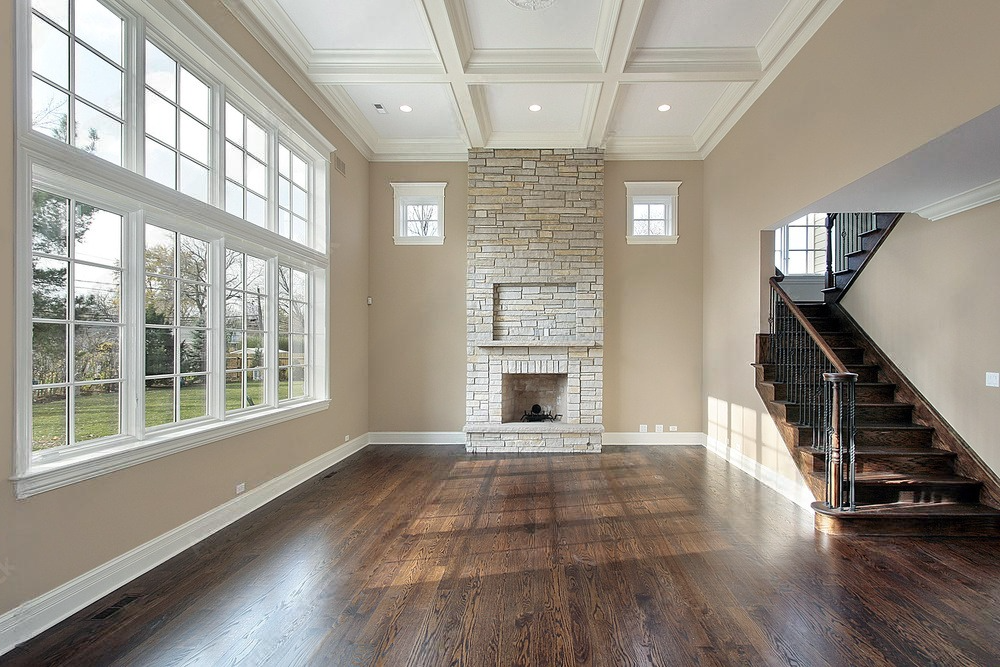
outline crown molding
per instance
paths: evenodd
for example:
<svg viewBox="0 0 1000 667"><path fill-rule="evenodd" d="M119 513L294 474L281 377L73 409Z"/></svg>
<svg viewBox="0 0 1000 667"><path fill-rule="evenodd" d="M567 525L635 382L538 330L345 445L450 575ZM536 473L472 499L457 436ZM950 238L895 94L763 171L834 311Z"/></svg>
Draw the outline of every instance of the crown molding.
<svg viewBox="0 0 1000 667"><path fill-rule="evenodd" d="M371 159L372 153L371 146L346 118L336 105L331 106L332 101L324 89L311 80L305 71L276 39L273 33L262 23L255 10L260 9L257 5L258 0L222 0L223 4L274 59L317 106L366 159Z"/></svg>
<svg viewBox="0 0 1000 667"><path fill-rule="evenodd" d="M706 158L778 76L798 52L819 29L840 4L843 0L798 0L798 2L806 2L812 6L812 10L777 55L767 65L760 79L750 87L739 102L727 116L710 134L699 150Z"/></svg>
<svg viewBox="0 0 1000 667"><path fill-rule="evenodd" d="M327 106L336 112L343 122L365 147L369 156L374 156L374 147L379 143L379 136L353 100L341 86L320 86L319 88L325 98Z"/></svg>
<svg viewBox="0 0 1000 667"><path fill-rule="evenodd" d="M543 134L528 132L493 132L483 148L489 149L522 148L526 149L543 148L548 149L567 148L590 148L588 138L583 132L552 132Z"/></svg>
<svg viewBox="0 0 1000 667"><path fill-rule="evenodd" d="M796 34L825 0L789 0L758 43L756 49L757 55L763 69L769 68L775 59L795 37Z"/></svg>
<svg viewBox="0 0 1000 667"><path fill-rule="evenodd" d="M596 52L590 49L478 49L473 51L466 66L465 72L472 75L481 74L500 74L516 76L522 73L528 74L537 72L554 73L568 73L598 75L603 74L603 68Z"/></svg>
<svg viewBox="0 0 1000 667"><path fill-rule="evenodd" d="M935 222L959 213L1000 200L1000 180L996 180L928 205L914 211L914 213L924 218Z"/></svg>
<svg viewBox="0 0 1000 667"><path fill-rule="evenodd" d="M274 0L222 0L222 4L243 23L258 40L263 44L261 32L277 44L281 44L283 52L296 64L297 68L305 72L314 56L314 49L308 40L279 4ZM245 18L249 18L251 23L255 23L258 30L251 30Z"/></svg>
<svg viewBox="0 0 1000 667"><path fill-rule="evenodd" d="M753 79L759 78L762 68L757 49L750 47L738 47L736 48L644 48L635 50L626 66L625 73L634 74L695 73L705 73L740 80L746 79L748 74L756 75Z"/></svg>
<svg viewBox="0 0 1000 667"><path fill-rule="evenodd" d="M719 126L723 123L752 87L754 83L748 82L733 82L727 86L694 133L692 138L696 146L700 149L705 146Z"/></svg>
<svg viewBox="0 0 1000 667"><path fill-rule="evenodd" d="M704 158L692 138L683 136L650 138L646 137L625 137L613 136L608 138L605 147L605 158L611 160L700 160Z"/></svg>

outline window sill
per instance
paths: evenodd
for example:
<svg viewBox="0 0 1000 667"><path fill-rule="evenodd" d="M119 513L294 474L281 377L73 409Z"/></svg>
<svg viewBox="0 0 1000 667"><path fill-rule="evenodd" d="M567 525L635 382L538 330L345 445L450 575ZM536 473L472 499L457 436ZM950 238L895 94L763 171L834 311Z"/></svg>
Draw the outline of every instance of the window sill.
<svg viewBox="0 0 1000 667"><path fill-rule="evenodd" d="M395 245L444 245L445 236L395 236L393 237Z"/></svg>
<svg viewBox="0 0 1000 667"><path fill-rule="evenodd" d="M655 244L677 244L679 236L675 235L647 235L643 236L629 235L625 237L627 244L632 245Z"/></svg>
<svg viewBox="0 0 1000 667"><path fill-rule="evenodd" d="M249 414L232 418L224 422L215 422L208 425L202 424L152 437L139 443L132 441L74 455L68 451L64 456L36 463L25 473L11 478L14 483L16 498L22 499L170 455L179 452L307 415L326 410L330 404L329 398L273 409L263 414Z"/></svg>

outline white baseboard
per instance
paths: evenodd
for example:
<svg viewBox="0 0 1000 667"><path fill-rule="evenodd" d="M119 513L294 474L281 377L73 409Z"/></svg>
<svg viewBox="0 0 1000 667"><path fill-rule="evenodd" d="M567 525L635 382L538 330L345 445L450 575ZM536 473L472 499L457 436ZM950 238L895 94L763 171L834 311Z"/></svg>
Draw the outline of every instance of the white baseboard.
<svg viewBox="0 0 1000 667"><path fill-rule="evenodd" d="M816 500L811 491L802 479L792 480L780 475L774 470L765 466L740 452L713 438L707 437L706 442L706 447L709 451L726 460L770 488L776 491L798 505L807 509L811 509L810 504Z"/></svg>
<svg viewBox="0 0 1000 667"><path fill-rule="evenodd" d="M0 656L131 581L174 556L357 452L369 445L369 436L365 434L291 470L130 551L115 558L38 597L28 601L0 616Z"/></svg>
<svg viewBox="0 0 1000 667"><path fill-rule="evenodd" d="M706 446L706 434L699 432L679 432L647 433L617 432L605 432L602 438L602 446L652 445L691 445Z"/></svg>
<svg viewBox="0 0 1000 667"><path fill-rule="evenodd" d="M466 435L460 431L457 432L369 432L369 444L377 445L386 444L421 445L453 445L466 443Z"/></svg>

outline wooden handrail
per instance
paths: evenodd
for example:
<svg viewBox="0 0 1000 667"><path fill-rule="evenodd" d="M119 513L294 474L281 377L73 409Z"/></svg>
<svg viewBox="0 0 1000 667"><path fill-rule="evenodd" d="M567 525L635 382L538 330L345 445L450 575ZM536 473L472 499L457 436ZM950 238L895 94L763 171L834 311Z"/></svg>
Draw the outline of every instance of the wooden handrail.
<svg viewBox="0 0 1000 667"><path fill-rule="evenodd" d="M770 285L784 302L786 306L813 340L817 346L828 359L838 373L850 373L846 366L839 358L828 343L819 333L786 292L780 287L780 278L772 276L769 280Z"/></svg>

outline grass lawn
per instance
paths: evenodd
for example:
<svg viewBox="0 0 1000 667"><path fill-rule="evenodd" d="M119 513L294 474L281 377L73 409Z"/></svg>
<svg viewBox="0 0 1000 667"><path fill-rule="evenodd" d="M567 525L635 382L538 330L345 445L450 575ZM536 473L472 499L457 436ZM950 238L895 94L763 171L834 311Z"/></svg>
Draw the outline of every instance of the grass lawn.
<svg viewBox="0 0 1000 667"><path fill-rule="evenodd" d="M118 434L119 394L99 392L79 395L76 400L75 429L76 443ZM34 403L32 410L33 451L39 451L65 444L67 437L67 403L65 399ZM156 388L146 388L145 401L146 428L173 422L173 388ZM202 385L187 385L180 388L180 416L182 420L204 416L206 412L206 387ZM226 409L237 409L242 406L241 388L239 383L226 383ZM250 382L248 386L248 393L255 405L263 402L263 384ZM280 382L278 396L287 397L287 382Z"/></svg>

